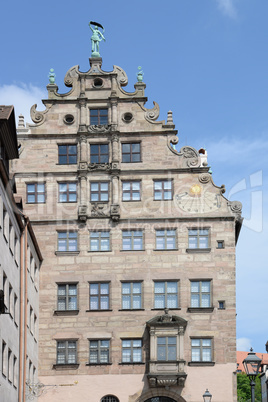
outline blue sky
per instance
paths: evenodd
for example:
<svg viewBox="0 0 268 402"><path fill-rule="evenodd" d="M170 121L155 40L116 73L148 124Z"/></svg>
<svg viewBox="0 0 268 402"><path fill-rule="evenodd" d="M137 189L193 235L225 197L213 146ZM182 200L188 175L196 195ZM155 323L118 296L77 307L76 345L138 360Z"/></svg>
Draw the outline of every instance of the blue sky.
<svg viewBox="0 0 268 402"><path fill-rule="evenodd" d="M57 83L61 92L66 92L63 82L65 74L70 67L78 64L81 71L88 71L89 65L91 32L88 26L90 20L100 22L105 28L106 43L102 42L100 48L104 70L111 71L114 64L124 68L129 78L128 91L132 91L136 78L137 66L142 66L148 99L147 108L153 107L153 100L160 104L160 119L166 119L168 109L172 110L174 121L179 132L179 148L186 144L197 148L206 147L214 181L216 185L226 184L226 197L243 202L244 224L237 247L237 333L239 350L248 350L251 345L257 352L265 352L265 344L268 339L267 309L265 303L268 285L266 249L268 237L267 190L268 115L268 26L267 22L268 0L170 0L166 3L160 0L146 0L142 3L123 0L103 1L79 0L75 2L69 0L40 2L29 0L23 2L16 0L2 4L1 9L2 19L0 28L1 46L0 104L14 104L17 117L21 112L29 122L29 108L36 102L42 110L41 98L46 98L46 88L50 67L55 69Z"/></svg>

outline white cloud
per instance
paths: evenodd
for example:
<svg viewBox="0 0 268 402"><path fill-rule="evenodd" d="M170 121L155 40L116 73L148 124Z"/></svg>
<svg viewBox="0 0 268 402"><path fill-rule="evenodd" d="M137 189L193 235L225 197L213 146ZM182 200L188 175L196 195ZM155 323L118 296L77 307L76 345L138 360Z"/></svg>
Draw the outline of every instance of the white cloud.
<svg viewBox="0 0 268 402"><path fill-rule="evenodd" d="M236 10L234 6L234 0L217 0L218 6L219 8L222 12L224 14L231 18L236 18L237 15Z"/></svg>
<svg viewBox="0 0 268 402"><path fill-rule="evenodd" d="M41 101L41 99L47 98L47 94L45 90L42 89L31 84L27 84L21 83L20 85L14 84L10 85L6 85L0 86L0 94L1 104L6 105L14 105L15 109L16 120L16 124L18 124L18 117L21 113L25 118L25 122L32 123L30 116L30 109L32 105L37 104L37 110L44 110L44 106Z"/></svg>
<svg viewBox="0 0 268 402"><path fill-rule="evenodd" d="M237 351L249 351L251 347L251 340L248 338L238 338L237 341Z"/></svg>

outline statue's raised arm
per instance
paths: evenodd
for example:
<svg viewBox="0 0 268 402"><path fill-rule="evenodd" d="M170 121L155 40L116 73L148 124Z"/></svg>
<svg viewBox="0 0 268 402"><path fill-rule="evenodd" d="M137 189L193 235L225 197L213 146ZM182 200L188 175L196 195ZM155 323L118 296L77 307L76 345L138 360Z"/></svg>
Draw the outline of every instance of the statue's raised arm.
<svg viewBox="0 0 268 402"><path fill-rule="evenodd" d="M105 38L103 34L99 29L100 28L104 31L104 27L100 24L96 22L90 21L89 24L89 26L93 33L91 37L92 51L91 57L100 57L99 48L99 42L103 40L105 41ZM96 26L93 29L92 25Z"/></svg>

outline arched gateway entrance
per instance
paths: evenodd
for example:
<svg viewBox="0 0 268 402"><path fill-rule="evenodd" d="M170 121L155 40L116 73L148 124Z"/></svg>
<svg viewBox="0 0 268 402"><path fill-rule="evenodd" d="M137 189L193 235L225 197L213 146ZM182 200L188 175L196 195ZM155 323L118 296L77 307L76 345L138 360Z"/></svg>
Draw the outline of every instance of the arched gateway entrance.
<svg viewBox="0 0 268 402"><path fill-rule="evenodd" d="M145 402L176 402L175 400L168 397L162 396L163 397L159 396L161 397L153 397L146 400Z"/></svg>

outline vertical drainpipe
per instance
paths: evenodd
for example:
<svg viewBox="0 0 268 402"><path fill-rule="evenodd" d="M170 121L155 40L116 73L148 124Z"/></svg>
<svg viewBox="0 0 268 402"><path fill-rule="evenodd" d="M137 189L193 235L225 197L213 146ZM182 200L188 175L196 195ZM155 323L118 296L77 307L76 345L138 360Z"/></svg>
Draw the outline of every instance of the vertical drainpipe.
<svg viewBox="0 0 268 402"><path fill-rule="evenodd" d="M19 379L18 394L18 398L19 402L23 401L22 400L22 390L23 372L22 368L23 364L23 306L24 284L24 278L23 271L24 273L23 260L23 252L24 246L23 242L24 238L24 232L25 228L23 228L23 229L20 236L20 314L19 335Z"/></svg>
<svg viewBox="0 0 268 402"><path fill-rule="evenodd" d="M27 250L28 238L27 240L28 234L28 226L29 220L27 216L25 216L25 232L24 239L25 237L24 244L24 268L25 278L24 299L24 357L23 355L24 362L23 360L24 365L23 369L24 373L23 390L23 397L22 401L25 402L26 377L26 366L27 344L27 313L28 315L27 307L28 285L27 264Z"/></svg>
<svg viewBox="0 0 268 402"><path fill-rule="evenodd" d="M19 338L19 372L18 401L21 402L25 402L26 361L26 355L27 349L26 345L27 337L27 240L28 222L28 218L24 216L25 220L25 225L20 237L20 315ZM23 256L25 257L23 260Z"/></svg>

